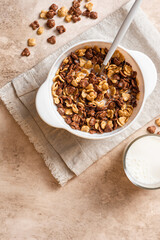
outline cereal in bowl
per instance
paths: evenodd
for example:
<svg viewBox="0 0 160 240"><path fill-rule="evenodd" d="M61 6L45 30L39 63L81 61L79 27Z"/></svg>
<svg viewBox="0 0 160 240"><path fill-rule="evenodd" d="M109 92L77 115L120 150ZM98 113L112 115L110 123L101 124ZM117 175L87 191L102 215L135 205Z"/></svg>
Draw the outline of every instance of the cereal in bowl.
<svg viewBox="0 0 160 240"><path fill-rule="evenodd" d="M97 46L92 47L86 47L73 52L63 60L53 79L52 92L53 99L59 113L70 127L74 129L83 131L91 134L98 133L100 134L112 131L124 126L132 114L134 109L137 105L139 90L137 76L137 72L133 70L131 65L125 61L125 58L120 51L116 50L111 59L105 68L104 72L100 76L99 72L104 59L108 52L108 48L100 48Z"/></svg>

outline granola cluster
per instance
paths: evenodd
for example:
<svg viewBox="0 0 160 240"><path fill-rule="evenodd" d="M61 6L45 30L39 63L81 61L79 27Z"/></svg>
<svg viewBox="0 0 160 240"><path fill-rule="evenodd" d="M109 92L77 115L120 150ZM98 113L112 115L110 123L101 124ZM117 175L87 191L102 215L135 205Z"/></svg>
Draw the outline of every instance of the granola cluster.
<svg viewBox="0 0 160 240"><path fill-rule="evenodd" d="M137 106L137 102L139 94L139 90L137 78L137 72L133 71L132 66L127 62L126 62L124 57L117 49L105 69L103 74L99 75L99 71L102 63L108 51L108 48L101 48L94 46L93 48L87 47L77 50L64 59L53 80L52 91L54 102L57 106L57 110L71 128L91 133L91 134L98 133L110 132L120 127L124 126L133 112L133 108Z"/></svg>

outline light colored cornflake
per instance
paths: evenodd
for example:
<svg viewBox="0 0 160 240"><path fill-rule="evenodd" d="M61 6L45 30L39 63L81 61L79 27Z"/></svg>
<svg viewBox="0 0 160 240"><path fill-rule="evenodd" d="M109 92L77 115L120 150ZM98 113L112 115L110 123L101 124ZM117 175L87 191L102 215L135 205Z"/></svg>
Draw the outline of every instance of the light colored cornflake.
<svg viewBox="0 0 160 240"><path fill-rule="evenodd" d="M44 30L44 28L43 27L39 27L37 31L38 36L39 35L43 34Z"/></svg>
<svg viewBox="0 0 160 240"><path fill-rule="evenodd" d="M128 105L126 109L129 114L129 116L131 116L133 112L133 107L130 105Z"/></svg>
<svg viewBox="0 0 160 240"><path fill-rule="evenodd" d="M86 61L85 59L81 58L79 58L80 63L80 67L83 67L85 65Z"/></svg>
<svg viewBox="0 0 160 240"><path fill-rule="evenodd" d="M52 91L52 94L54 98L58 98L58 94L57 96L56 91Z"/></svg>
<svg viewBox="0 0 160 240"><path fill-rule="evenodd" d="M95 129L98 130L99 128L99 122L96 122L95 125Z"/></svg>
<svg viewBox="0 0 160 240"><path fill-rule="evenodd" d="M59 71L62 72L69 70L68 69L68 67L66 67L61 70Z"/></svg>
<svg viewBox="0 0 160 240"><path fill-rule="evenodd" d="M58 80L62 81L63 83L64 81L60 75L56 75L53 79L54 82Z"/></svg>
<svg viewBox="0 0 160 240"><path fill-rule="evenodd" d="M91 60L89 60L85 63L84 67L87 69L88 69L92 68L93 64L92 64Z"/></svg>
<svg viewBox="0 0 160 240"><path fill-rule="evenodd" d="M36 39L35 38L31 38L29 39L28 40L28 46L35 46L36 44Z"/></svg>
<svg viewBox="0 0 160 240"><path fill-rule="evenodd" d="M78 83L75 79L73 80L72 80L71 84L75 87L79 86L78 85Z"/></svg>
<svg viewBox="0 0 160 240"><path fill-rule="evenodd" d="M47 11L43 10L42 10L40 14L40 18L45 19L47 19L46 15L47 13Z"/></svg>
<svg viewBox="0 0 160 240"><path fill-rule="evenodd" d="M78 114L78 109L75 103L74 105L73 103L72 107L72 111L77 114Z"/></svg>
<svg viewBox="0 0 160 240"><path fill-rule="evenodd" d="M114 115L114 111L109 109L107 109L107 117L112 119Z"/></svg>
<svg viewBox="0 0 160 240"><path fill-rule="evenodd" d="M81 129L81 131L85 132L89 132L90 129L89 126L85 125L83 125Z"/></svg>
<svg viewBox="0 0 160 240"><path fill-rule="evenodd" d="M59 75L60 69L58 69L55 75Z"/></svg>
<svg viewBox="0 0 160 240"><path fill-rule="evenodd" d="M72 73L72 76L76 76L74 75L76 74L74 70Z"/></svg>
<svg viewBox="0 0 160 240"><path fill-rule="evenodd" d="M61 7L58 11L58 13L57 13L59 17L65 17L67 15L68 9L67 8L63 6L64 7Z"/></svg>
<svg viewBox="0 0 160 240"><path fill-rule="evenodd" d="M111 85L110 90L112 96L116 94L116 88L112 86Z"/></svg>
<svg viewBox="0 0 160 240"><path fill-rule="evenodd" d="M81 71L81 72L86 74L87 77L89 75L89 71L87 69L83 68Z"/></svg>
<svg viewBox="0 0 160 240"><path fill-rule="evenodd" d="M77 84L81 81L82 78L79 76L80 77L76 77L75 82L76 80Z"/></svg>
<svg viewBox="0 0 160 240"><path fill-rule="evenodd" d="M72 109L68 108L70 109L65 109L65 114L68 115L72 115L73 114Z"/></svg>
<svg viewBox="0 0 160 240"><path fill-rule="evenodd" d="M101 128L104 129L105 129L106 125L107 125L106 121L102 121L101 124Z"/></svg>
<svg viewBox="0 0 160 240"><path fill-rule="evenodd" d="M110 64L109 63L109 61L105 67L105 69L109 69L108 68Z"/></svg>
<svg viewBox="0 0 160 240"><path fill-rule="evenodd" d="M91 118L86 118L87 125L90 127L90 124L89 123Z"/></svg>
<svg viewBox="0 0 160 240"><path fill-rule="evenodd" d="M112 79L113 74L114 76L114 71L112 70L108 70L107 77L110 79Z"/></svg>
<svg viewBox="0 0 160 240"><path fill-rule="evenodd" d="M113 55L112 58L117 58L120 62L121 64L125 59L125 58L123 54L118 50L116 50Z"/></svg>
<svg viewBox="0 0 160 240"><path fill-rule="evenodd" d="M81 57L84 56L86 51L86 48L82 48L84 49L80 49L76 50L76 52L80 58Z"/></svg>
<svg viewBox="0 0 160 240"><path fill-rule="evenodd" d="M123 94L122 92L122 96L124 101L128 101L130 98L130 94L124 92Z"/></svg>
<svg viewBox="0 0 160 240"><path fill-rule="evenodd" d="M90 92L95 90L94 89L93 84L89 84L86 88L86 92Z"/></svg>
<svg viewBox="0 0 160 240"><path fill-rule="evenodd" d="M78 102L77 105L78 106L83 108L84 106L84 104L82 102Z"/></svg>
<svg viewBox="0 0 160 240"><path fill-rule="evenodd" d="M108 69L108 75L107 73L108 79L109 77L112 81L112 76L113 78L114 74L118 74L122 69L122 68L117 66L113 64L109 66Z"/></svg>
<svg viewBox="0 0 160 240"><path fill-rule="evenodd" d="M99 102L97 101L96 100L96 105L99 107L104 107L105 103L104 101Z"/></svg>
<svg viewBox="0 0 160 240"><path fill-rule="evenodd" d="M119 117L117 121L118 125L121 127L126 123L127 119L126 117Z"/></svg>
<svg viewBox="0 0 160 240"><path fill-rule="evenodd" d="M61 103L60 102L59 98L58 97L54 97L56 98L52 98L54 99L54 103L57 104Z"/></svg>
<svg viewBox="0 0 160 240"><path fill-rule="evenodd" d="M101 48L101 52L104 56L106 54L104 48Z"/></svg>
<svg viewBox="0 0 160 240"><path fill-rule="evenodd" d="M81 78L82 80L85 76L83 72L78 72L76 76L77 77L76 80L77 78L81 80ZM77 79L77 81L78 81L78 80Z"/></svg>
<svg viewBox="0 0 160 240"><path fill-rule="evenodd" d="M137 93L136 98L138 101L140 98L140 93L141 92Z"/></svg>
<svg viewBox="0 0 160 240"><path fill-rule="evenodd" d="M69 61L68 57L67 57L63 60L63 64L67 64Z"/></svg>
<svg viewBox="0 0 160 240"><path fill-rule="evenodd" d="M85 8L89 10L90 11L92 11L93 7L93 3L90 2L85 4Z"/></svg>
<svg viewBox="0 0 160 240"><path fill-rule="evenodd" d="M121 108L121 110L125 110L126 108L126 104L123 104Z"/></svg>
<svg viewBox="0 0 160 240"><path fill-rule="evenodd" d="M119 117L121 117L125 116L124 110L119 110L118 113Z"/></svg>
<svg viewBox="0 0 160 240"><path fill-rule="evenodd" d="M68 13L65 18L66 23L67 22L71 22L72 18L72 15L68 15Z"/></svg>
<svg viewBox="0 0 160 240"><path fill-rule="evenodd" d="M99 47L98 46L94 46L93 48L95 51L100 52L101 51Z"/></svg>
<svg viewBox="0 0 160 240"><path fill-rule="evenodd" d="M97 63L94 67L95 72L99 73L100 69L100 65L98 64Z"/></svg>
<svg viewBox="0 0 160 240"><path fill-rule="evenodd" d="M56 91L58 88L58 84L59 83L55 82L54 83L52 86L52 91Z"/></svg>
<svg viewBox="0 0 160 240"><path fill-rule="evenodd" d="M71 106L72 108L72 103L71 103L67 100L65 101L66 107L70 108Z"/></svg>
<svg viewBox="0 0 160 240"><path fill-rule="evenodd" d="M103 91L104 90L108 90L109 88L108 83L106 82L104 82L102 86Z"/></svg>
<svg viewBox="0 0 160 240"><path fill-rule="evenodd" d="M111 64L110 66L109 64L108 70L114 70L112 71L117 72L117 68L118 69L117 65L113 64Z"/></svg>
<svg viewBox="0 0 160 240"><path fill-rule="evenodd" d="M85 101L80 97L79 96L79 101L84 104L85 104Z"/></svg>
<svg viewBox="0 0 160 240"><path fill-rule="evenodd" d="M131 66L126 64L127 65L124 65L123 69L123 73L127 76L131 76L132 74L132 67Z"/></svg>
<svg viewBox="0 0 160 240"><path fill-rule="evenodd" d="M159 127L160 127L160 118L159 118L155 120L156 125Z"/></svg>
<svg viewBox="0 0 160 240"><path fill-rule="evenodd" d="M97 96L97 92L90 92L89 95L88 93L86 97L88 101L93 102L94 100Z"/></svg>
<svg viewBox="0 0 160 240"><path fill-rule="evenodd" d="M112 120L109 120L107 123L107 125L111 128L113 128L113 124Z"/></svg>

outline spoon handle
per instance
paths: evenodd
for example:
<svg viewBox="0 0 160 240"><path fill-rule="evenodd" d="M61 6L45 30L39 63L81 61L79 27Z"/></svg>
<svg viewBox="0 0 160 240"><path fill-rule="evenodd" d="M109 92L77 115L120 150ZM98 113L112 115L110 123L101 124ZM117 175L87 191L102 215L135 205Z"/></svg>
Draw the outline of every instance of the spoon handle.
<svg viewBox="0 0 160 240"><path fill-rule="evenodd" d="M133 19L138 8L142 1L143 0L136 0L129 12L121 27L118 32L110 48L108 53L107 54L101 67L100 73L101 72L102 72L107 64L111 58L112 56L119 44L122 39L127 31Z"/></svg>

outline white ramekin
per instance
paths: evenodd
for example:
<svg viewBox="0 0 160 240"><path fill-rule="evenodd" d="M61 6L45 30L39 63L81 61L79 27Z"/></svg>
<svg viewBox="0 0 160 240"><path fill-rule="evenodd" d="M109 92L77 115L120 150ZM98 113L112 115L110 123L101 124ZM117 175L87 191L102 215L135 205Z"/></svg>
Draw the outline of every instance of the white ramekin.
<svg viewBox="0 0 160 240"><path fill-rule="evenodd" d="M134 110L132 115L126 124L122 127L115 130L111 132L100 134L92 134L72 129L64 120L58 112L56 106L53 101L53 98L51 92L51 87L53 83L53 78L63 59L67 56L73 51L77 49L82 48L86 46L94 46L96 45L103 48L112 45L104 40L87 40L89 41L84 41L77 44L69 48L59 56L53 65L51 69L45 82L41 86L38 91L36 97L36 105L37 111L42 120L52 127L65 129L66 130L73 134L83 138L96 140L111 137L123 132L123 130L127 128L136 120L143 108L145 102L147 98L152 92L156 86L157 78L157 72L154 64L148 56L141 52L131 50L121 47L119 47L120 50L124 55L127 61L130 62L134 70L138 73L137 77L139 81L140 93L140 99L137 106Z"/></svg>
<svg viewBox="0 0 160 240"><path fill-rule="evenodd" d="M160 182L152 184L147 184L141 183L135 178L134 178L128 170L126 164L126 160L127 154L129 150L132 145L133 144L138 140L142 138L148 137L149 136L153 136L157 138L160 138L160 135L146 134L144 135L142 135L136 138L129 143L125 148L123 152L122 160L123 162L123 168L126 175L131 182L138 187L145 189L152 190L160 189Z"/></svg>

